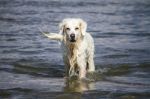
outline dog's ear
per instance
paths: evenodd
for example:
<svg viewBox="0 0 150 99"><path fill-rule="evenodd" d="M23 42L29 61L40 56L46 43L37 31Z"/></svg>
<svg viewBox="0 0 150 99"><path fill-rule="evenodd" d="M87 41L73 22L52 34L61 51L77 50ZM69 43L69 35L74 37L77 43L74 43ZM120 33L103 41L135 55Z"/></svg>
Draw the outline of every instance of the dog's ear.
<svg viewBox="0 0 150 99"><path fill-rule="evenodd" d="M65 25L64 20L63 21L59 23L59 31L60 29L59 34L61 34L63 35L64 33L64 29Z"/></svg>
<svg viewBox="0 0 150 99"><path fill-rule="evenodd" d="M79 18L80 23L80 27L82 36L84 36L86 32L87 26L87 24L84 20L80 19Z"/></svg>

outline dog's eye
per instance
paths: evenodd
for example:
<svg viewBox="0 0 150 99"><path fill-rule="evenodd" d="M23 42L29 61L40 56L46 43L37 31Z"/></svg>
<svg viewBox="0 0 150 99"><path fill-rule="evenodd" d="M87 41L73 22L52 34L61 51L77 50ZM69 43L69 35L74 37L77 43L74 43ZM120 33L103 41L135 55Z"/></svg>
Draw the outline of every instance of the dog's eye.
<svg viewBox="0 0 150 99"><path fill-rule="evenodd" d="M75 30L78 30L80 28L76 27Z"/></svg>
<svg viewBox="0 0 150 99"><path fill-rule="evenodd" d="M70 28L66 28L66 30L70 30Z"/></svg>

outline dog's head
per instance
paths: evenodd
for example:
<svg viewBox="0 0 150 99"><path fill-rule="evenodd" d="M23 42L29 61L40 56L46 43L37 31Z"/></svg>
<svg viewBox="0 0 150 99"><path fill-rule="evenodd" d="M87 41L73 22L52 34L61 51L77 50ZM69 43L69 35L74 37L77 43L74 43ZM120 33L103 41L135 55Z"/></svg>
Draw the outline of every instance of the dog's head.
<svg viewBox="0 0 150 99"><path fill-rule="evenodd" d="M79 38L84 37L85 33L86 33L87 23L81 19L69 18L68 19L64 19L59 25L60 30L60 34L65 35L66 35L66 40L70 41L71 42L76 42Z"/></svg>

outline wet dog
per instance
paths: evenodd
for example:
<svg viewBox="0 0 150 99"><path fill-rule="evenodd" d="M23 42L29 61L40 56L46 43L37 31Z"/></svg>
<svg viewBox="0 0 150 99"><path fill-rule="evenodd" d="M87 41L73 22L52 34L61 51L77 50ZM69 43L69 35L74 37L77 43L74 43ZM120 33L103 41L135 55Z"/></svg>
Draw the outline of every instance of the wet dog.
<svg viewBox="0 0 150 99"><path fill-rule="evenodd" d="M65 76L68 77L75 75L79 75L78 76L80 79L86 77L87 72L93 72L95 71L94 60L93 61L94 53L94 42L92 36L88 33L86 32L87 24L86 22L81 19L75 18L66 18L68 19L64 19L61 23L60 21L59 27L60 31L57 35L57 33L50 33L48 34L44 33L44 35L53 40L57 40L61 42L61 48L63 52L63 58L65 65Z"/></svg>

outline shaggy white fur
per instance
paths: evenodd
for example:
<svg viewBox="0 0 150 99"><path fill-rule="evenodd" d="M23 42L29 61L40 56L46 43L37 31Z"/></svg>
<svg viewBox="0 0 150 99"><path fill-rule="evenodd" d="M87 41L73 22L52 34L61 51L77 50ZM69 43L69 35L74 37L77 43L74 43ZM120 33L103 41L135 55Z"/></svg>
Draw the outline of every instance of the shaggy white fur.
<svg viewBox="0 0 150 99"><path fill-rule="evenodd" d="M71 18L67 18L62 21L59 26L60 30L59 34L55 33L52 33L48 34L44 33L44 35L53 40L57 40L61 42L61 46L63 53L63 57L65 65L65 76L69 77L73 75L79 75L79 78L83 78L86 77L86 73L95 71L94 60L93 61L94 55L94 42L92 36L88 33L86 32L87 24L86 22L81 19Z"/></svg>

